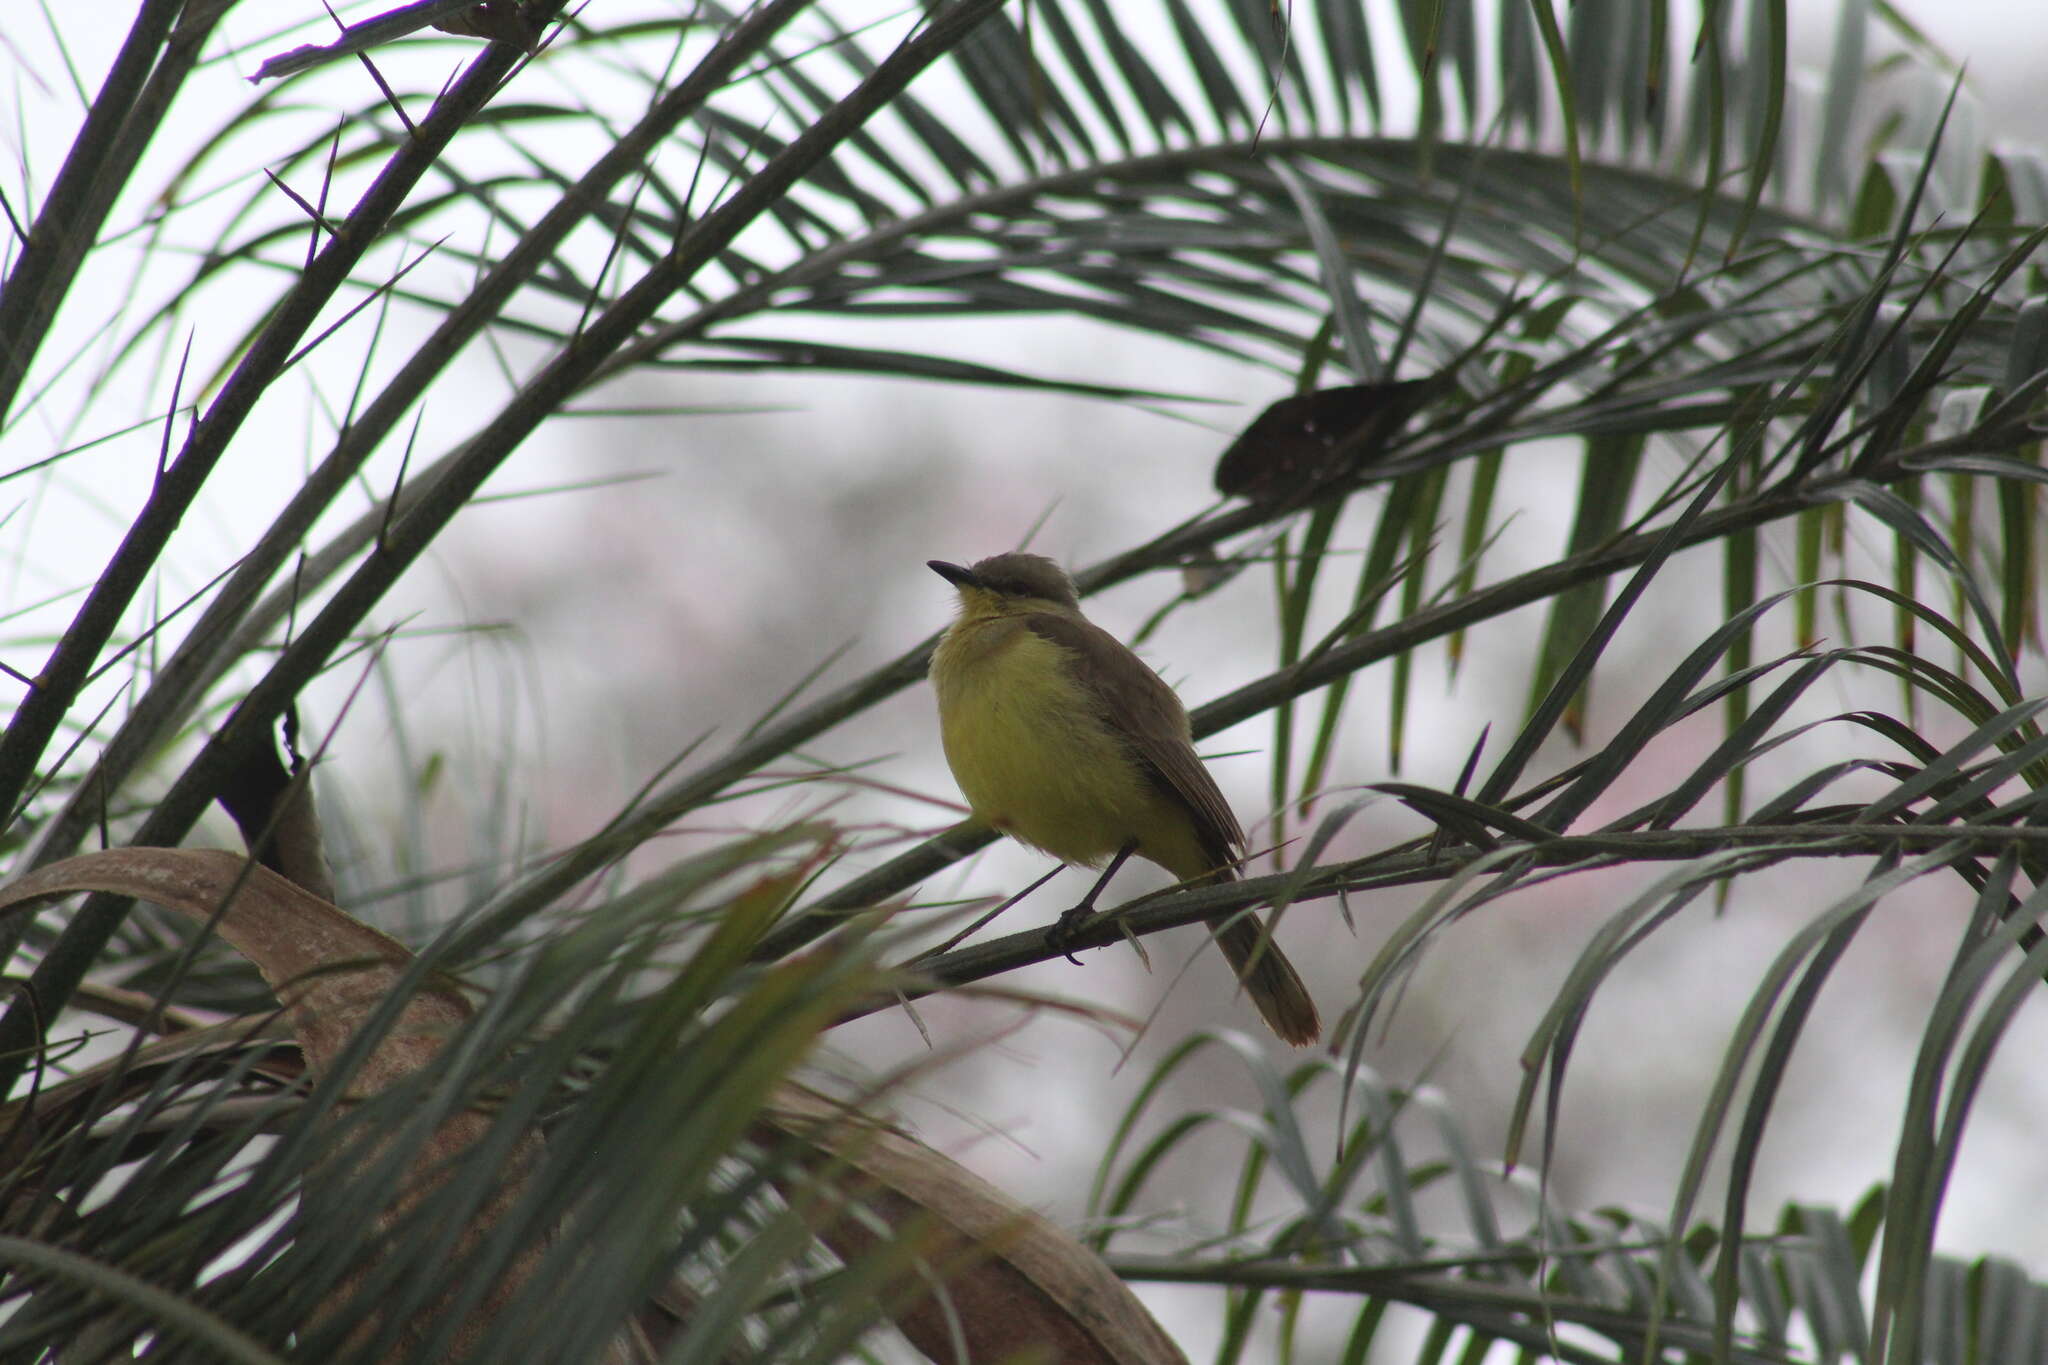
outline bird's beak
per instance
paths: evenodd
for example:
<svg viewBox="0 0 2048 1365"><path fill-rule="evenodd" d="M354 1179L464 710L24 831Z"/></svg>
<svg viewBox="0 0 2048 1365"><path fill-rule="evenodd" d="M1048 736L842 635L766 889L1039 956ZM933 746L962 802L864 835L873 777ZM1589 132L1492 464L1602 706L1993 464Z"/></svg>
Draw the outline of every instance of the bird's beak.
<svg viewBox="0 0 2048 1365"><path fill-rule="evenodd" d="M980 587L979 580L970 569L946 561L928 560L928 567L958 588Z"/></svg>

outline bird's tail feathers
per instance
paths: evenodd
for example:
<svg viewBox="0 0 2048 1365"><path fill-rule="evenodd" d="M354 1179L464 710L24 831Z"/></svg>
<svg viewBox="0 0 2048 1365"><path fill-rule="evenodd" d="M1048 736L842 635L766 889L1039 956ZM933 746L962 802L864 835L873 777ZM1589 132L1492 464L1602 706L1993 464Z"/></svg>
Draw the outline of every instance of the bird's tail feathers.
<svg viewBox="0 0 2048 1365"><path fill-rule="evenodd" d="M1296 1047L1314 1043L1322 1032L1318 1011L1299 975L1254 914L1246 912L1208 922L1211 932L1263 1019L1282 1040Z"/></svg>

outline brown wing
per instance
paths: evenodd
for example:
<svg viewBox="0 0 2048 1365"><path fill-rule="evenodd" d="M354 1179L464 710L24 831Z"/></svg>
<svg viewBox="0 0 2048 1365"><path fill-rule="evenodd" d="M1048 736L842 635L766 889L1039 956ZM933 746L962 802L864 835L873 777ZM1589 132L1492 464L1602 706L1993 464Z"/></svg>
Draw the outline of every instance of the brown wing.
<svg viewBox="0 0 2048 1365"><path fill-rule="evenodd" d="M1026 626L1040 637L1071 652L1073 676L1092 692L1110 723L1127 738L1162 789L1180 798L1194 816L1204 848L1218 866L1233 862L1244 845L1244 835L1232 810L1193 747L1185 710L1172 688L1112 635L1080 617L1051 613L1035 613L1022 618Z"/></svg>

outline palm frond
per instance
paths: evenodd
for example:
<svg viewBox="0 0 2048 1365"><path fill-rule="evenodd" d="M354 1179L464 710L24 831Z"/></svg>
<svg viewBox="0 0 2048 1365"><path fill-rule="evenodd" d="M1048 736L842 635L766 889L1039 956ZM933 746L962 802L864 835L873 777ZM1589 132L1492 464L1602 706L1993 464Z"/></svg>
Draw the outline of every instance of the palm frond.
<svg viewBox="0 0 2048 1365"><path fill-rule="evenodd" d="M1889 1358L1869 1326L1887 1301L1883 1286L1869 1299L1865 1275L1896 1198L1885 1186L1871 1191L1848 1218L1829 1208L1794 1204L1780 1210L1766 1234L1691 1222L1673 1226L1616 1208L1579 1212L1559 1208L1527 1181L1475 1160L1457 1117L1429 1090L1400 1091L1370 1073L1315 1061L1266 1086L1264 1111L1149 1112L1172 1074L1205 1052L1237 1053L1227 1036L1197 1035L1160 1062L1126 1112L1099 1169L1090 1211L1098 1224L1094 1239L1121 1273L1137 1281L1227 1288L1225 1340L1241 1345L1244 1326L1267 1300L1343 1325L1354 1354L1374 1338L1388 1303L1422 1309L1469 1359L1504 1341L1542 1358L1591 1362L1683 1358L1779 1363L1814 1358L1877 1361ZM2040 1348L2039 1324L2012 1306L2040 1298L2044 1286L2007 1262L1938 1257L1920 1279L1926 1311L1942 1323L1934 1358L1959 1358L1987 1334L2011 1333L2007 1348L2025 1359ZM1284 1159L1284 1115L1340 1084L1357 1106L1325 1186L1303 1190L1263 1177ZM1222 1211L1188 1204L1175 1171L1221 1135L1241 1147L1241 1178L1220 1233L1203 1223ZM1957 1294L1959 1283L1984 1280L1990 1293ZM1438 1211L1425 1231L1418 1221L1418 1205ZM1301 1308L1310 1292L1338 1307ZM1143 1145L1130 1140L1141 1125L1155 1130ZM1427 1160L1404 1154L1414 1144L1432 1150ZM1248 1219L1254 1191L1262 1218ZM1158 1202L1180 1212L1146 1214Z"/></svg>

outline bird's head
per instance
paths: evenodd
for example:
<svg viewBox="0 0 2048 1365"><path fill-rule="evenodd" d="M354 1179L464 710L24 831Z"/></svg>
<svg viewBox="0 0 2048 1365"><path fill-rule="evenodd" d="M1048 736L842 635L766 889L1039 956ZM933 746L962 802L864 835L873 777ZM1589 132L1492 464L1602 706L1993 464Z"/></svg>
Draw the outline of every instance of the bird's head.
<svg viewBox="0 0 2048 1365"><path fill-rule="evenodd" d="M928 561L930 567L959 590L963 613L993 615L1025 611L1058 610L1072 612L1079 610L1078 594L1070 577L1049 557L1015 551L990 557L966 567L943 561Z"/></svg>

